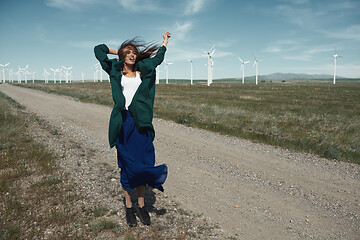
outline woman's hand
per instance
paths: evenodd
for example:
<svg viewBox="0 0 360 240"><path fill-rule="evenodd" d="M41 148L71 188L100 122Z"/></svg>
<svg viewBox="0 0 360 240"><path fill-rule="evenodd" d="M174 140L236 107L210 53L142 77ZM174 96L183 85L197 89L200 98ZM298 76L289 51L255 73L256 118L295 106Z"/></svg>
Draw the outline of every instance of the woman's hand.
<svg viewBox="0 0 360 240"><path fill-rule="evenodd" d="M165 46L166 48L168 41L168 40L171 36L171 33L170 32L166 32L163 36L164 40L161 46Z"/></svg>
<svg viewBox="0 0 360 240"><path fill-rule="evenodd" d="M118 50L109 48L109 54L119 55L118 54Z"/></svg>

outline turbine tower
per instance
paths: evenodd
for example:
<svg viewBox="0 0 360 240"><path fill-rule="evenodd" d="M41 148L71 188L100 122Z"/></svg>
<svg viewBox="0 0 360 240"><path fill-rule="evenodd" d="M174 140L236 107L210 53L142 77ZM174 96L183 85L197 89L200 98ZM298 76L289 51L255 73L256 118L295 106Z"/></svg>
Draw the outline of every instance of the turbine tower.
<svg viewBox="0 0 360 240"><path fill-rule="evenodd" d="M342 58L341 57L343 56L339 56L336 51L335 49L335 54L333 55L334 61L334 71L333 80L333 84L337 83L336 82L336 62L338 57Z"/></svg>
<svg viewBox="0 0 360 240"><path fill-rule="evenodd" d="M192 86L193 84L193 60L191 59L187 60L190 62L190 82Z"/></svg>
<svg viewBox="0 0 360 240"><path fill-rule="evenodd" d="M26 67L22 69L19 67L19 71L24 73L25 81L26 84L27 82L27 76L28 64Z"/></svg>
<svg viewBox="0 0 360 240"><path fill-rule="evenodd" d="M30 75L32 75L32 80L34 84L35 72L31 73L30 73L27 69L26 73Z"/></svg>
<svg viewBox="0 0 360 240"><path fill-rule="evenodd" d="M244 72L245 64L249 63L251 61L246 61L244 62L239 56L238 58L240 61L242 65L241 64L242 76L242 82L244 85Z"/></svg>
<svg viewBox="0 0 360 240"><path fill-rule="evenodd" d="M13 82L13 78L14 72L13 74L13 69L9 69L8 72L9 70L9 80L12 84Z"/></svg>
<svg viewBox="0 0 360 240"><path fill-rule="evenodd" d="M97 64L93 65L94 73L94 82L98 81L97 80L97 76L98 68L100 68L100 63L95 63Z"/></svg>
<svg viewBox="0 0 360 240"><path fill-rule="evenodd" d="M174 63L169 63L165 60L164 59L165 64L166 76L166 84L168 84L168 65L170 65Z"/></svg>
<svg viewBox="0 0 360 240"><path fill-rule="evenodd" d="M62 83L62 77L64 73L64 70L62 66L61 69L60 67L58 73L59 71L59 83Z"/></svg>
<svg viewBox="0 0 360 240"><path fill-rule="evenodd" d="M160 83L160 69L159 68L161 67L157 66L156 69L156 79L155 83L158 84Z"/></svg>
<svg viewBox="0 0 360 240"><path fill-rule="evenodd" d="M48 76L51 74L47 72L45 68L44 69L44 73L43 74L45 82L46 83L48 83Z"/></svg>
<svg viewBox="0 0 360 240"><path fill-rule="evenodd" d="M63 66L62 65L62 69L66 70L65 71L66 81L67 84L69 81L69 70L72 69L72 66L68 68L67 68Z"/></svg>
<svg viewBox="0 0 360 240"><path fill-rule="evenodd" d="M215 44L210 50L206 52L205 50L204 53L206 53L208 58L208 65L207 63L208 71L208 77L207 84L209 87L212 82L213 67L214 63L212 59L212 57L216 49L215 48Z"/></svg>
<svg viewBox="0 0 360 240"><path fill-rule="evenodd" d="M11 63L8 63L4 65L0 64L0 65L2 68L3 73L2 76L3 79L2 80L3 83L5 83L5 70L6 66L7 66Z"/></svg>
<svg viewBox="0 0 360 240"><path fill-rule="evenodd" d="M84 82L84 74L85 73L81 72L82 82Z"/></svg>
<svg viewBox="0 0 360 240"><path fill-rule="evenodd" d="M50 68L51 71L53 71L53 80L55 84L56 82L56 72L60 72L62 70L58 69L54 70L55 69Z"/></svg>
<svg viewBox="0 0 360 240"><path fill-rule="evenodd" d="M14 74L18 76L18 83L21 83L21 74L20 67L19 70Z"/></svg>
<svg viewBox="0 0 360 240"><path fill-rule="evenodd" d="M256 65L256 85L258 85L258 68L259 58L258 60L254 54L253 54L255 61L254 62L253 69Z"/></svg>

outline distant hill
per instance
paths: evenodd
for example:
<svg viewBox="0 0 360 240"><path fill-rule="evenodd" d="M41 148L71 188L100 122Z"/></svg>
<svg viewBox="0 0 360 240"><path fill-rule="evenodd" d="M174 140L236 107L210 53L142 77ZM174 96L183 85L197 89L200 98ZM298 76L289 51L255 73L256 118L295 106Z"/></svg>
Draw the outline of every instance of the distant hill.
<svg viewBox="0 0 360 240"><path fill-rule="evenodd" d="M333 77L333 75L320 74L304 74L286 73L272 73L274 74L264 75L259 75L259 80L292 80L301 79L305 80L310 79L332 79ZM344 77L338 76L336 77L340 79L345 79ZM254 76L250 76L252 77L247 77L247 79L254 78L256 77Z"/></svg>

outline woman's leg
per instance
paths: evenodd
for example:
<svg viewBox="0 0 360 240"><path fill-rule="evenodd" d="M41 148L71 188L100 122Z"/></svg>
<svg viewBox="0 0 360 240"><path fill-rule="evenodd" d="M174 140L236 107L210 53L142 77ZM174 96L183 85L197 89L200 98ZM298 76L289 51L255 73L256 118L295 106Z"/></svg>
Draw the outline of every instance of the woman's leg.
<svg viewBox="0 0 360 240"><path fill-rule="evenodd" d="M125 204L127 208L131 208L132 206L131 197L127 189L123 188L124 192L125 200Z"/></svg>
<svg viewBox="0 0 360 240"><path fill-rule="evenodd" d="M150 225L151 221L150 216L144 205L145 186L146 185L141 185L136 188L137 190L138 196L139 212L139 216L142 223L146 225Z"/></svg>
<svg viewBox="0 0 360 240"><path fill-rule="evenodd" d="M144 207L144 199L145 191L145 187L146 186L142 185L140 186L139 186L136 188L138 196L138 203L140 208Z"/></svg>
<svg viewBox="0 0 360 240"><path fill-rule="evenodd" d="M135 214L135 210L132 206L131 198L129 193L127 189L123 188L124 192L126 208L125 210L126 214L126 218L127 224L131 227L135 227L137 224L137 222Z"/></svg>

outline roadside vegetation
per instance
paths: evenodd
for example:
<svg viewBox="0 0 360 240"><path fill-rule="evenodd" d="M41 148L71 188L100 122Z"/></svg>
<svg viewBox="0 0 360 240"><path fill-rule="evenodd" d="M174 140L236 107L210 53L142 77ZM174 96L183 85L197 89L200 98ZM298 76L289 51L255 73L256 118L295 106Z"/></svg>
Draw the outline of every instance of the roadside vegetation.
<svg viewBox="0 0 360 240"><path fill-rule="evenodd" d="M198 84L192 86L183 84L161 84L156 87L155 116L189 126L201 128L254 141L281 147L315 154L330 159L352 162L360 164L360 82L340 82L334 85L329 82L283 82L279 83L263 82L257 86L250 84L222 83L218 81L210 87ZM21 86L39 89L50 93L63 94L76 98L82 101L112 106L111 90L108 82L98 83L46 84L22 84Z"/></svg>
<svg viewBox="0 0 360 240"><path fill-rule="evenodd" d="M58 162L63 158L50 151L47 146L41 144L34 139L31 134L33 124L37 124L41 127L41 131L49 131L55 138L61 133L51 128L48 123L34 115L25 112L22 106L0 92L0 230L0 239L155 239L203 239L213 235L214 226L209 225L207 221L199 216L181 211L180 206L174 205L178 210L172 212L169 206L167 214L158 217L150 227L140 225L135 228L127 228L123 214L123 209L111 209L98 203L89 204L87 199L77 193L75 184L59 166Z"/></svg>

